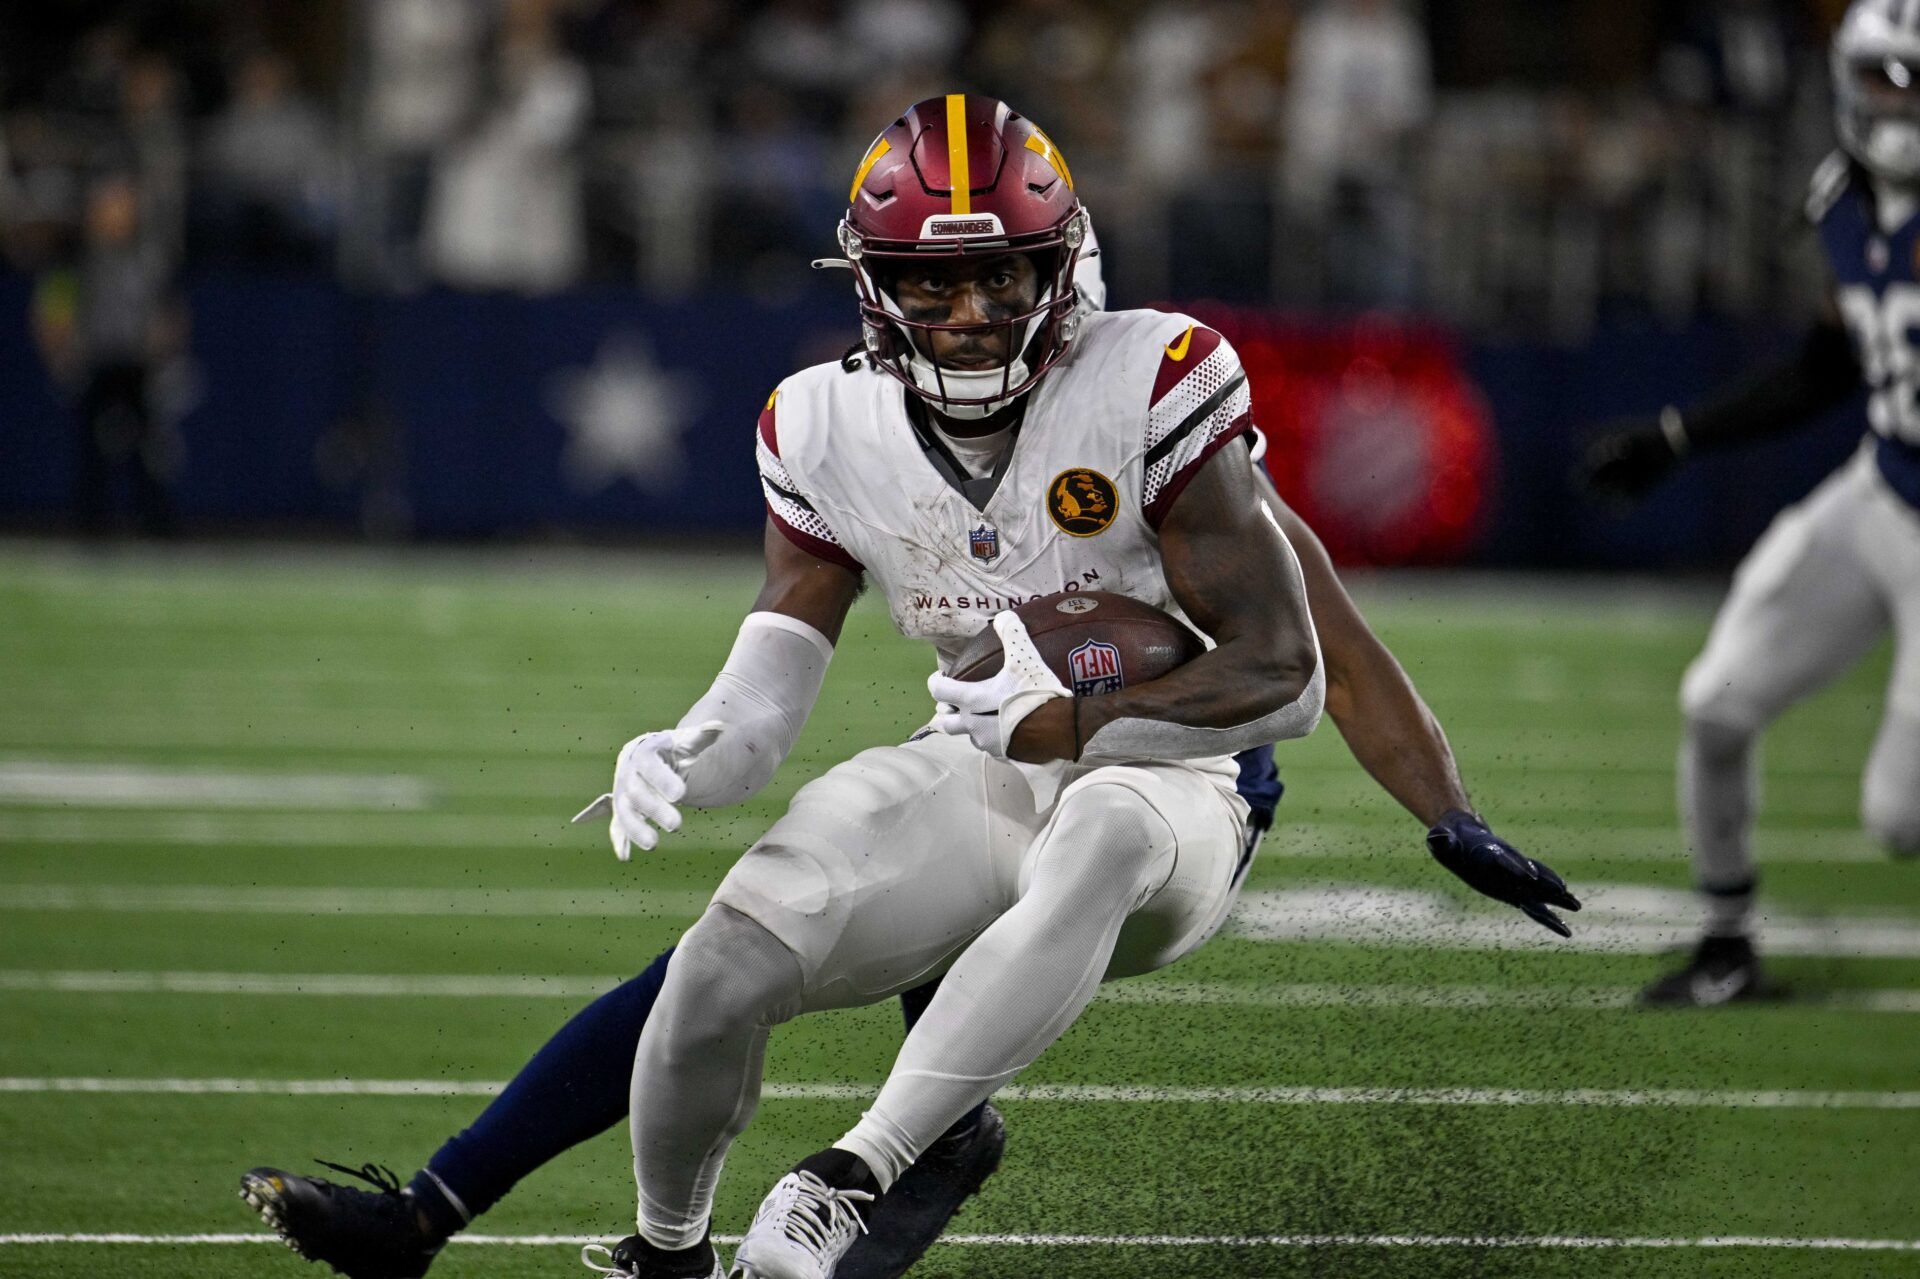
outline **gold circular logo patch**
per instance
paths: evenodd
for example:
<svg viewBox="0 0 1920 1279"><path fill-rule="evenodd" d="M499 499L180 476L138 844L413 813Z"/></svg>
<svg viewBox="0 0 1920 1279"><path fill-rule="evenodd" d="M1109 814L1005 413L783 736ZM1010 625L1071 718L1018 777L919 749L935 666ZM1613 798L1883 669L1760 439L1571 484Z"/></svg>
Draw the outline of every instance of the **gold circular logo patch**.
<svg viewBox="0 0 1920 1279"><path fill-rule="evenodd" d="M1074 537L1089 537L1104 531L1116 518L1118 507L1116 490L1113 482L1099 472L1086 468L1071 468L1055 477L1048 487L1047 505L1050 516L1058 528Z"/></svg>

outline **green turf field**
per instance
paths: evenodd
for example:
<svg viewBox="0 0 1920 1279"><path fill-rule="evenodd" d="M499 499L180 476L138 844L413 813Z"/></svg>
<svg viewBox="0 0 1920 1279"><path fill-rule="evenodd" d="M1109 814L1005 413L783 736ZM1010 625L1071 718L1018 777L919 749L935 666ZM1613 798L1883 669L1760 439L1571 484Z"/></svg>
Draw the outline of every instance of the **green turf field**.
<svg viewBox="0 0 1920 1279"><path fill-rule="evenodd" d="M743 560L505 552L438 556L286 551L113 556L13 545L0 562L0 1276L300 1276L315 1272L274 1245L169 1238L259 1233L233 1186L252 1163L375 1160L409 1173L590 993L636 971L695 917L707 890L798 783L861 746L898 740L925 719L925 651L893 637L872 599L858 609L802 744L770 791L744 810L699 815L665 849L617 864L602 834L564 821L603 788L621 741L675 719L722 659L756 579ZM1692 921L1671 792L1675 686L1711 615L1707 596L1437 576L1374 581L1362 599L1448 727L1478 802L1500 831L1553 864L1590 903L1571 946L1468 895L1426 857L1417 827L1358 772L1330 724L1280 755L1289 793L1230 933L1162 975L1112 988L1003 1103L1012 1129L1007 1165L915 1273L952 1276L1920 1275L1920 866L1890 863L1857 832L1857 781L1880 705L1885 653L1785 720L1770 740L1763 833L1771 946L1796 1002L1700 1015L1647 1015L1622 1005ZM849 1124L897 1044L897 1011L882 1008L808 1018L776 1035L767 1078L781 1085L730 1160L715 1226L737 1233L778 1171ZM533 1177L475 1228L506 1243L449 1248L434 1275L574 1275L576 1246L520 1238L626 1234L633 1210L624 1132L614 1131Z"/></svg>

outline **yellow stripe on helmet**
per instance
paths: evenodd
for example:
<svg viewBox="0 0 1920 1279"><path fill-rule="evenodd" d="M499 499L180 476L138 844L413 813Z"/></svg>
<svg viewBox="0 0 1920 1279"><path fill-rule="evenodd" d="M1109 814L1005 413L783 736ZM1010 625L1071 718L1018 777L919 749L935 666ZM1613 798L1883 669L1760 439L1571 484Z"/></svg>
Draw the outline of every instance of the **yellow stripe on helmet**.
<svg viewBox="0 0 1920 1279"><path fill-rule="evenodd" d="M956 214L970 214L970 179L968 135L965 112L965 94L948 94L946 98L946 113L949 172L951 188L951 213Z"/></svg>
<svg viewBox="0 0 1920 1279"><path fill-rule="evenodd" d="M857 169L848 198L850 204L856 199L861 186L876 163L891 150L890 145L885 138L881 137L876 140Z"/></svg>
<svg viewBox="0 0 1920 1279"><path fill-rule="evenodd" d="M1074 189L1073 179L1064 157L1052 141L1036 127L1026 141L1025 148L1039 154L1053 167L1067 183L1070 190Z"/></svg>

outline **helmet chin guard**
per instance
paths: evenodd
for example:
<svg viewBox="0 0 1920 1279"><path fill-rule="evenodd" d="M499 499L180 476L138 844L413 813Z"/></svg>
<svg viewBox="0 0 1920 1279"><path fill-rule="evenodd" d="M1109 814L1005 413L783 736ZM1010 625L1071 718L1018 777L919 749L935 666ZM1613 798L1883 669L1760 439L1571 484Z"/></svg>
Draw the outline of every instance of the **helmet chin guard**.
<svg viewBox="0 0 1920 1279"><path fill-rule="evenodd" d="M1023 397L1064 356L1086 311L1073 288L1082 250L1091 242L1091 221L1075 195L1066 162L1045 134L1002 102L972 95L953 94L917 103L876 139L859 166L837 239L856 280L865 349L876 365L945 416L963 420L987 417ZM908 320L882 278L887 268L963 256L995 256L1010 253L1029 254L1041 268L1042 287L1037 305L1020 314L973 325ZM940 332L982 334L1004 343L1011 357L999 367L975 370L943 366L931 355L933 337Z"/></svg>

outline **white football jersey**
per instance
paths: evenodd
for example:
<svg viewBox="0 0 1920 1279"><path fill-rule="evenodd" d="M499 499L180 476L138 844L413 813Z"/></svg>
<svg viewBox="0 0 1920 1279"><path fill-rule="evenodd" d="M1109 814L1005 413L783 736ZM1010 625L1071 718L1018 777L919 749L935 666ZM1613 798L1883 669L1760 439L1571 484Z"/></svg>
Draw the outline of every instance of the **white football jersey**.
<svg viewBox="0 0 1920 1279"><path fill-rule="evenodd" d="M1187 481L1214 452L1251 429L1249 389L1237 356L1220 335L1181 314L1137 310L1088 314L1067 356L1029 394L1026 415L996 480L973 480L969 496L908 419L904 386L864 364L852 373L836 362L805 369L781 383L760 417L757 454L767 506L778 529L809 553L866 573L884 594L898 631L934 643L943 669L995 612L1056 591L1104 590L1124 594L1183 617L1164 580L1157 529Z"/></svg>

